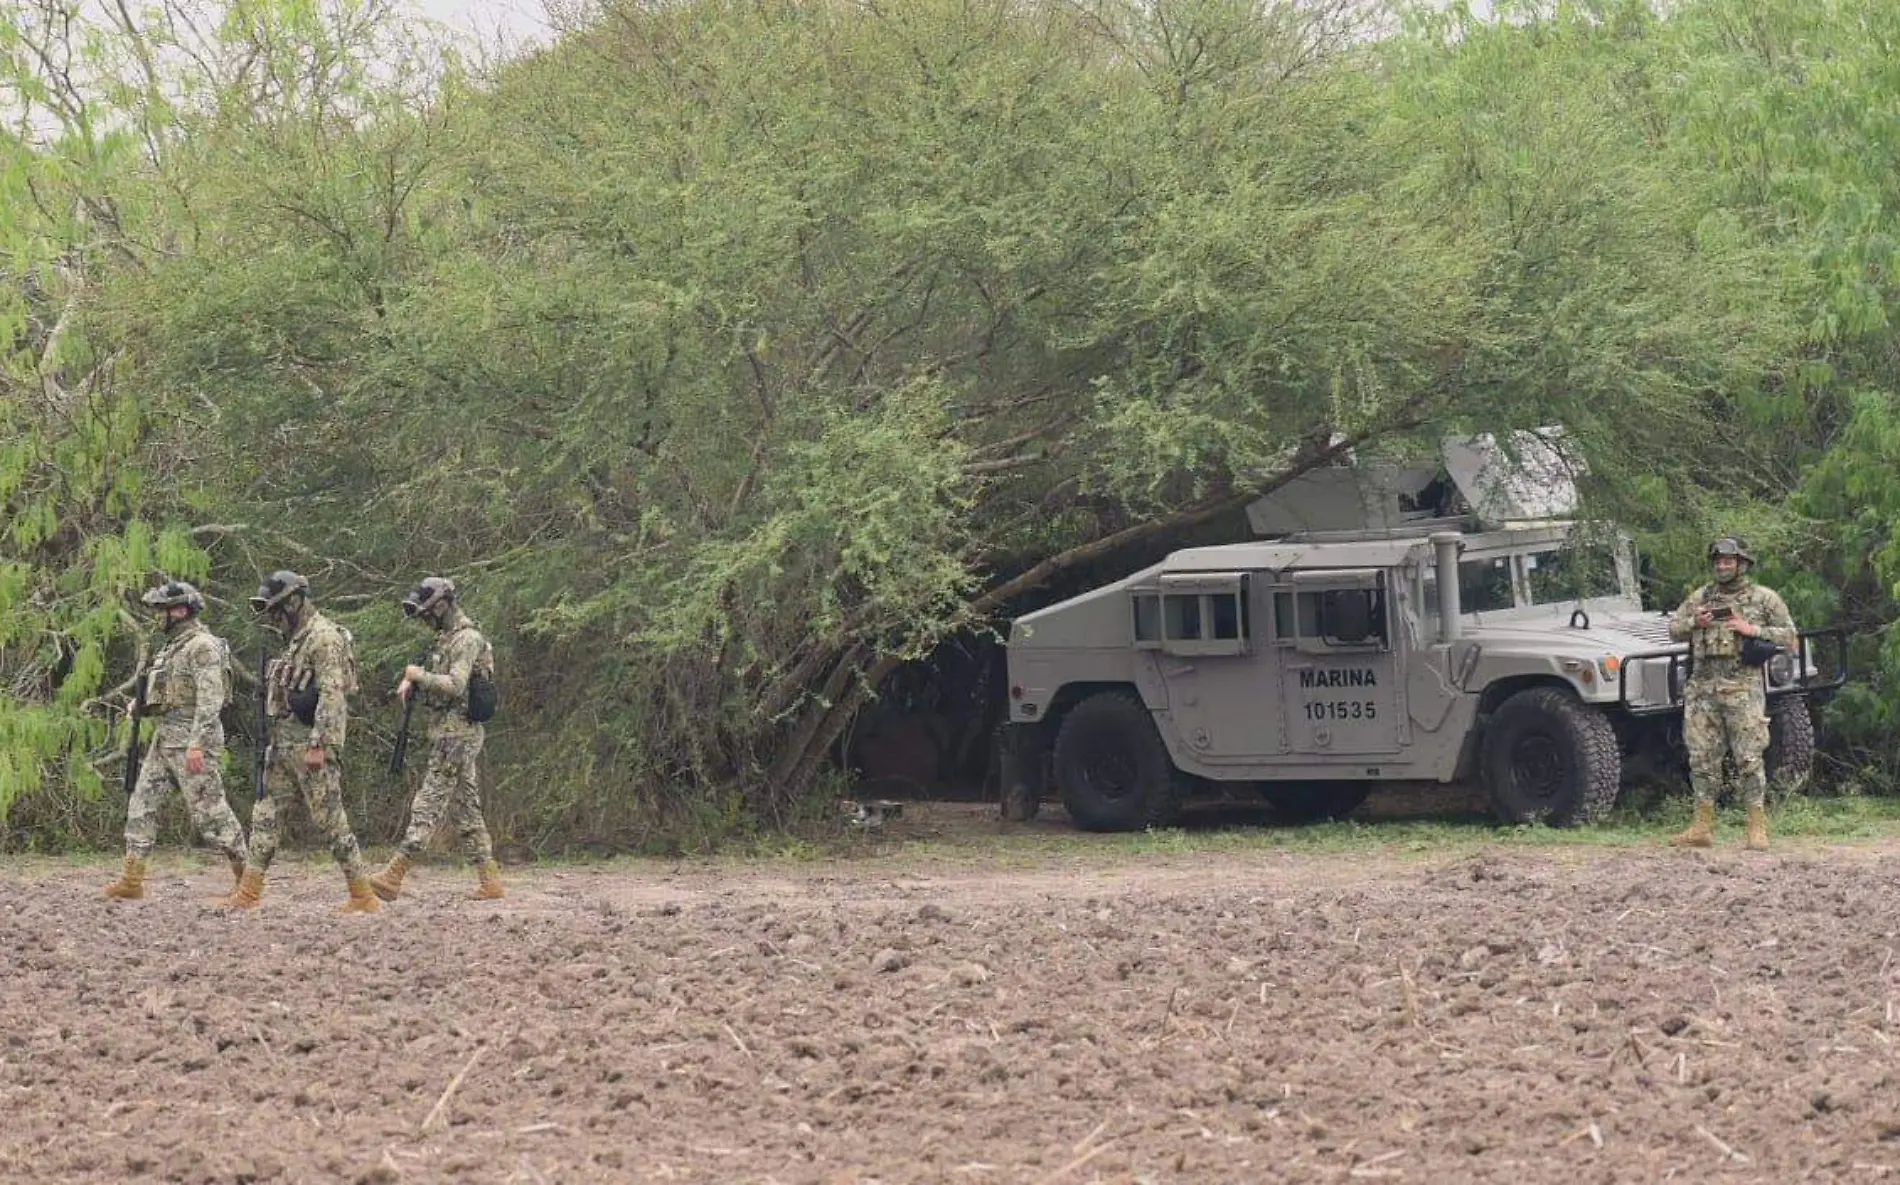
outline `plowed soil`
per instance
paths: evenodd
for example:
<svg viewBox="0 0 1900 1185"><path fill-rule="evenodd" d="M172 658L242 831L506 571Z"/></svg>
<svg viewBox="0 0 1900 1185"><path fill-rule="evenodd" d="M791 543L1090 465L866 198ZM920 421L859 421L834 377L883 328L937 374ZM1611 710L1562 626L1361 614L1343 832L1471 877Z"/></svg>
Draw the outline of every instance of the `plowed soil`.
<svg viewBox="0 0 1900 1185"><path fill-rule="evenodd" d="M1900 848L1783 845L1772 853L1497 848L1470 855L1248 852L1138 857L1065 839L999 868L914 853L799 865L621 864L509 872L509 898L475 904L467 873L429 865L412 877L412 894L375 917L338 917L339 878L313 859L274 871L263 909L233 917L206 904L229 877L198 855L162 849L148 900L108 903L100 869L31 863L0 875L0 1177L8 1181L359 1182L1351 1182L1876 1181L1900 1171L1895 877Z"/></svg>

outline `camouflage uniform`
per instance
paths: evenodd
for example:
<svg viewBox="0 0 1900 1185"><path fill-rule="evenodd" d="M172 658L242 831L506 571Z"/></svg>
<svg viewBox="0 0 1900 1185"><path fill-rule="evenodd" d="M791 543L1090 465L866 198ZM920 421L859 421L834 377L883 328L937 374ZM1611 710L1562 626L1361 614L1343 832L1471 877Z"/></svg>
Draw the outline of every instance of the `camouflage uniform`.
<svg viewBox="0 0 1900 1185"><path fill-rule="evenodd" d="M1690 641L1692 664L1684 695L1684 739L1689 759L1692 783L1698 804L1713 804L1721 787L1724 757L1731 759L1745 807L1761 808L1766 792L1764 753L1770 741L1762 669L1740 661L1741 636L1720 620L1707 627L1695 626L1696 613L1705 608L1729 607L1735 616L1759 627L1761 639L1787 648L1797 644L1797 629L1780 595L1739 574L1732 582L1706 584L1682 603L1669 622L1672 639Z"/></svg>
<svg viewBox="0 0 1900 1185"><path fill-rule="evenodd" d="M430 755L424 780L410 807L411 821L397 851L413 861L446 821L454 822L466 856L480 868L493 860L492 842L481 810L477 763L485 738L485 726L466 719L469 676L477 671L493 677L492 648L475 624L457 608L423 665L427 673L414 690L428 716Z"/></svg>
<svg viewBox="0 0 1900 1185"><path fill-rule="evenodd" d="M127 857L148 860L155 845L160 811L167 796L175 787L185 798L194 827L240 871L248 853L242 827L224 795L220 762L226 740L219 714L227 698L229 657L225 644L194 617L181 622L153 662L148 677L147 709L159 713L158 725L146 751L128 808L125 831ZM203 772L194 775L187 770L187 751L193 747L203 751Z"/></svg>
<svg viewBox="0 0 1900 1185"><path fill-rule="evenodd" d="M269 664L266 710L272 721L265 796L258 801L253 812L249 868L266 871L280 846L281 812L290 785L296 786L314 822L329 839L331 853L349 883L365 878L362 854L343 805L340 762L344 752L348 717L347 696L356 690L351 642L346 632L311 607L292 636L285 656ZM292 694L306 693L313 684L318 694L312 725L304 725L291 713ZM326 753L324 769L311 773L304 764L305 751L320 746Z"/></svg>

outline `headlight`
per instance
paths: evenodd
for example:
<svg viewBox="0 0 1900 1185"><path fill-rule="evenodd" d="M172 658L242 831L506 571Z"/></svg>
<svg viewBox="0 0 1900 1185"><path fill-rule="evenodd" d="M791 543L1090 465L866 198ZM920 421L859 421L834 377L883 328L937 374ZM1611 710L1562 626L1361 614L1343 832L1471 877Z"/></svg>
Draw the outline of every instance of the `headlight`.
<svg viewBox="0 0 1900 1185"><path fill-rule="evenodd" d="M1779 687L1792 683L1796 675L1796 665L1794 657L1785 650L1772 657L1766 665L1771 685Z"/></svg>
<svg viewBox="0 0 1900 1185"><path fill-rule="evenodd" d="M1684 695L1688 671L1688 665L1686 661L1677 661L1669 663L1668 670L1669 695L1672 701L1681 701Z"/></svg>

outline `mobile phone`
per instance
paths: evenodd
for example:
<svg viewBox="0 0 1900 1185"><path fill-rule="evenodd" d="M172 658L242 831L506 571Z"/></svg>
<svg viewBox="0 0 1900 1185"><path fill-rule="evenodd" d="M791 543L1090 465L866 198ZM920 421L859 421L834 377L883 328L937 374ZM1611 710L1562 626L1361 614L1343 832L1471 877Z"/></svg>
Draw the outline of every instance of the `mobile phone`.
<svg viewBox="0 0 1900 1185"><path fill-rule="evenodd" d="M1711 612L1711 619L1719 621L1727 620L1733 617L1733 608L1729 606L1723 606L1715 608Z"/></svg>

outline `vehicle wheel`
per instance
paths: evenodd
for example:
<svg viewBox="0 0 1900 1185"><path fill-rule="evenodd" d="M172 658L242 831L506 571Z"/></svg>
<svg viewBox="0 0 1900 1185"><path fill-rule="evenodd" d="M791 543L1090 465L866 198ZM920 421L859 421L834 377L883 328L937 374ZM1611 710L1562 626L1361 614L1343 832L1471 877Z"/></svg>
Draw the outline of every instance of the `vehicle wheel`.
<svg viewBox="0 0 1900 1185"><path fill-rule="evenodd" d="M1054 747L1054 767L1063 804L1078 827L1093 831L1125 831L1172 825L1180 811L1187 779L1177 772L1147 709L1132 692L1101 692L1077 705L1062 721Z"/></svg>
<svg viewBox="0 0 1900 1185"><path fill-rule="evenodd" d="M1497 816L1509 822L1544 821L1554 826L1573 826L1596 821L1612 807L1619 787L1621 758L1613 727L1605 715L1557 687L1536 687L1517 693L1505 701L1492 716L1483 739L1483 776Z"/></svg>
<svg viewBox="0 0 1900 1185"><path fill-rule="evenodd" d="M1764 757L1770 796L1782 799L1805 790L1809 781L1814 763L1816 735L1812 712L1806 695L1793 695L1778 699L1770 710L1770 742Z"/></svg>
<svg viewBox="0 0 1900 1185"><path fill-rule="evenodd" d="M1265 782L1259 784L1259 791L1281 821L1296 825L1346 818L1369 797L1372 786L1368 783L1344 782Z"/></svg>

